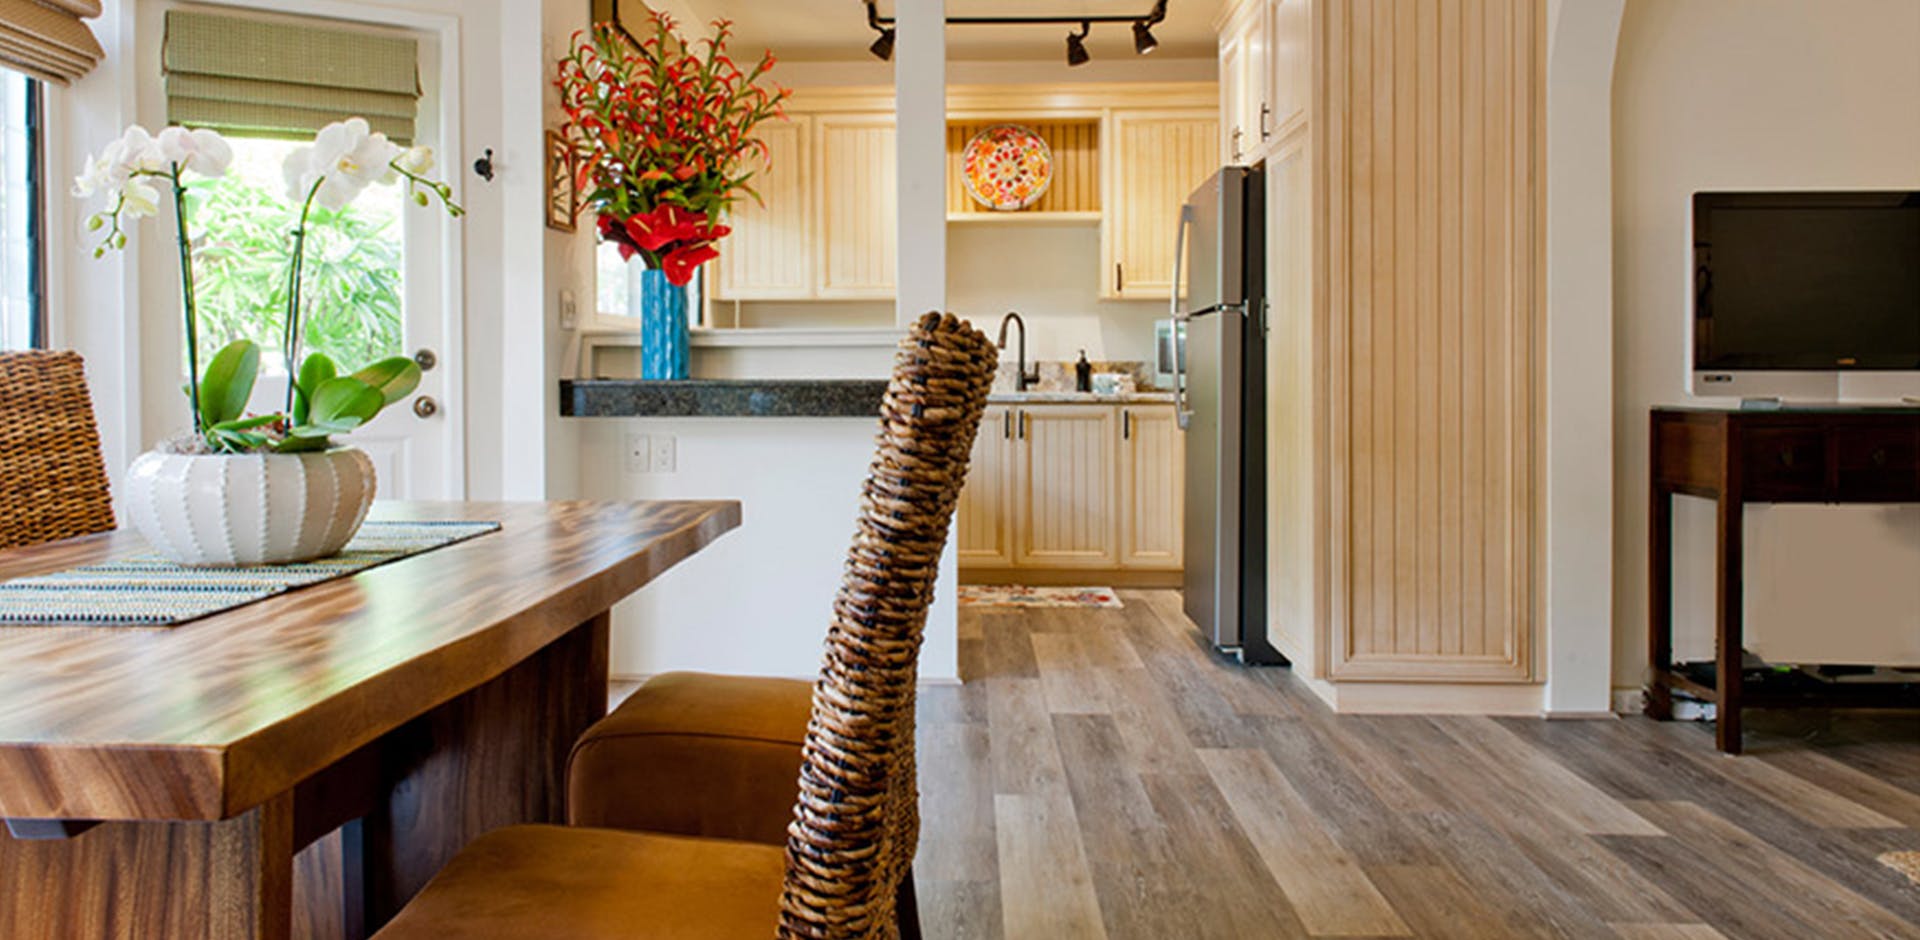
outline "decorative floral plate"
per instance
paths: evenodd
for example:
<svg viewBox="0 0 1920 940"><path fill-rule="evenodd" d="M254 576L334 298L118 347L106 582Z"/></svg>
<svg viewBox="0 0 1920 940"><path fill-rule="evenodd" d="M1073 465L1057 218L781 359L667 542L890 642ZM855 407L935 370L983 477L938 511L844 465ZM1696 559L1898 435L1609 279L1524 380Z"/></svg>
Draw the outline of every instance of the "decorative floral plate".
<svg viewBox="0 0 1920 940"><path fill-rule="evenodd" d="M1050 147L1038 134L1027 128L1008 123L984 128L967 143L962 155L963 180L969 195L981 204L998 211L1025 209L1041 198L1051 182L1052 162Z"/></svg>

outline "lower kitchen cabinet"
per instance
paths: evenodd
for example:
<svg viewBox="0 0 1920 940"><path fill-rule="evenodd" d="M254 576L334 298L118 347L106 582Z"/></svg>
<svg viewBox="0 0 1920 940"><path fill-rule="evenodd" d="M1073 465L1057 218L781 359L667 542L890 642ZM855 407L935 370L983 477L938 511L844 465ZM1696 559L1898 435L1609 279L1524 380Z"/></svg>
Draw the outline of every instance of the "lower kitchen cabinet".
<svg viewBox="0 0 1920 940"><path fill-rule="evenodd" d="M958 562L963 569L1178 571L1181 561L1183 449L1171 404L1031 404L990 406L983 419L958 514Z"/></svg>
<svg viewBox="0 0 1920 940"><path fill-rule="evenodd" d="M1120 561L1123 567L1150 569L1179 570L1183 560L1184 433L1177 427L1173 406L1121 407L1120 482Z"/></svg>

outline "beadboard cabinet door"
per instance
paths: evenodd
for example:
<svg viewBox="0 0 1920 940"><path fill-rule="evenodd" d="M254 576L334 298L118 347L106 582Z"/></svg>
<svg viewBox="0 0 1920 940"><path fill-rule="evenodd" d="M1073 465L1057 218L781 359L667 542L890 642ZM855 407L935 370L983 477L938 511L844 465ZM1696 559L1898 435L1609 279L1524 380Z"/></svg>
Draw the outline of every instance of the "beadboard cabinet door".
<svg viewBox="0 0 1920 940"><path fill-rule="evenodd" d="M810 141L811 122L806 115L794 115L787 121L770 122L755 131L768 147L765 158L751 160L749 185L760 195L759 201L747 195L735 203L728 218L734 232L721 243L713 296L720 300L799 299L811 297L814 291Z"/></svg>
<svg viewBox="0 0 1920 940"><path fill-rule="evenodd" d="M1212 111L1114 111L1110 117L1107 197L1103 202L1102 244L1106 275L1101 294L1108 299L1170 299L1173 290L1172 279L1179 212L1187 197L1220 167L1219 117Z"/></svg>
<svg viewBox="0 0 1920 940"><path fill-rule="evenodd" d="M1121 564L1132 569L1179 570L1183 562L1184 433L1177 427L1173 405L1122 406L1121 410L1120 474Z"/></svg>
<svg viewBox="0 0 1920 940"><path fill-rule="evenodd" d="M821 114L814 117L815 203L819 208L816 297L890 299L895 292L896 226L896 129L891 115L849 114Z"/></svg>
<svg viewBox="0 0 1920 940"><path fill-rule="evenodd" d="M957 560L960 565L974 567L1011 567L1014 563L1014 537L1017 507L1014 496L1017 479L1015 463L1014 409L1006 405L991 405L985 410L973 447L966 483L961 493L957 513Z"/></svg>
<svg viewBox="0 0 1920 940"><path fill-rule="evenodd" d="M1022 566L1061 568L1113 568L1119 564L1117 504L1117 409L1109 405L1049 405L1018 410L1014 424L1019 447L1016 492L1019 503L1015 542L1015 564Z"/></svg>

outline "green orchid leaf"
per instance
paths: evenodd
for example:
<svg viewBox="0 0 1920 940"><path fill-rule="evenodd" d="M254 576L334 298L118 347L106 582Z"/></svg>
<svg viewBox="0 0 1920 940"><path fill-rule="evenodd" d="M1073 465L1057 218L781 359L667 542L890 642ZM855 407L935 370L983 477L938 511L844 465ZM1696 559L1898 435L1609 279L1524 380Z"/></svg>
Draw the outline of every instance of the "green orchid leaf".
<svg viewBox="0 0 1920 940"><path fill-rule="evenodd" d="M260 450L269 444L270 440L264 435L248 431L237 431L217 427L209 429L208 436L218 451L233 453L245 453Z"/></svg>
<svg viewBox="0 0 1920 940"><path fill-rule="evenodd" d="M402 356L395 356L373 363L353 374L354 377L379 390L384 398L383 405L391 405L409 395L418 385L421 379L421 369L412 359Z"/></svg>
<svg viewBox="0 0 1920 940"><path fill-rule="evenodd" d="M283 439L273 448L276 453L291 453L314 452L324 450L329 446L330 440L324 433L312 436L300 435L292 435Z"/></svg>
<svg viewBox="0 0 1920 940"><path fill-rule="evenodd" d="M271 424L282 419L280 414L268 414L228 421L212 426L209 430L218 431L249 431L253 429Z"/></svg>
<svg viewBox="0 0 1920 940"><path fill-rule="evenodd" d="M236 340L217 352L207 367L200 385L200 404L203 423L210 426L230 421L243 414L257 376L260 352L257 345L247 340Z"/></svg>
<svg viewBox="0 0 1920 940"><path fill-rule="evenodd" d="M299 371L295 384L291 419L294 424L302 424L307 420L312 392L323 382L336 376L338 369L333 360L322 353L313 353L306 358Z"/></svg>
<svg viewBox="0 0 1920 940"><path fill-rule="evenodd" d="M345 430L364 424L385 406L386 400L377 388L353 376L338 376L319 383L313 392L306 424L324 427L339 427Z"/></svg>

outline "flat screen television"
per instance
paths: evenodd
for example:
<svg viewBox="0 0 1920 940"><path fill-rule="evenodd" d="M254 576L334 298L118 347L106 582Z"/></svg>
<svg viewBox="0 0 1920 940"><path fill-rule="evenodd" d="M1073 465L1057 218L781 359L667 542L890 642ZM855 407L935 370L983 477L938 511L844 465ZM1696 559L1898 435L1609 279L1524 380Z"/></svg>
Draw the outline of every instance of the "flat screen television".
<svg viewBox="0 0 1920 940"><path fill-rule="evenodd" d="M1899 398L1920 391L1920 191L1832 191L1828 192L1704 192L1693 195L1693 313L1692 354L1696 393L1824 399ZM1865 382L1865 373L1881 374Z"/></svg>

